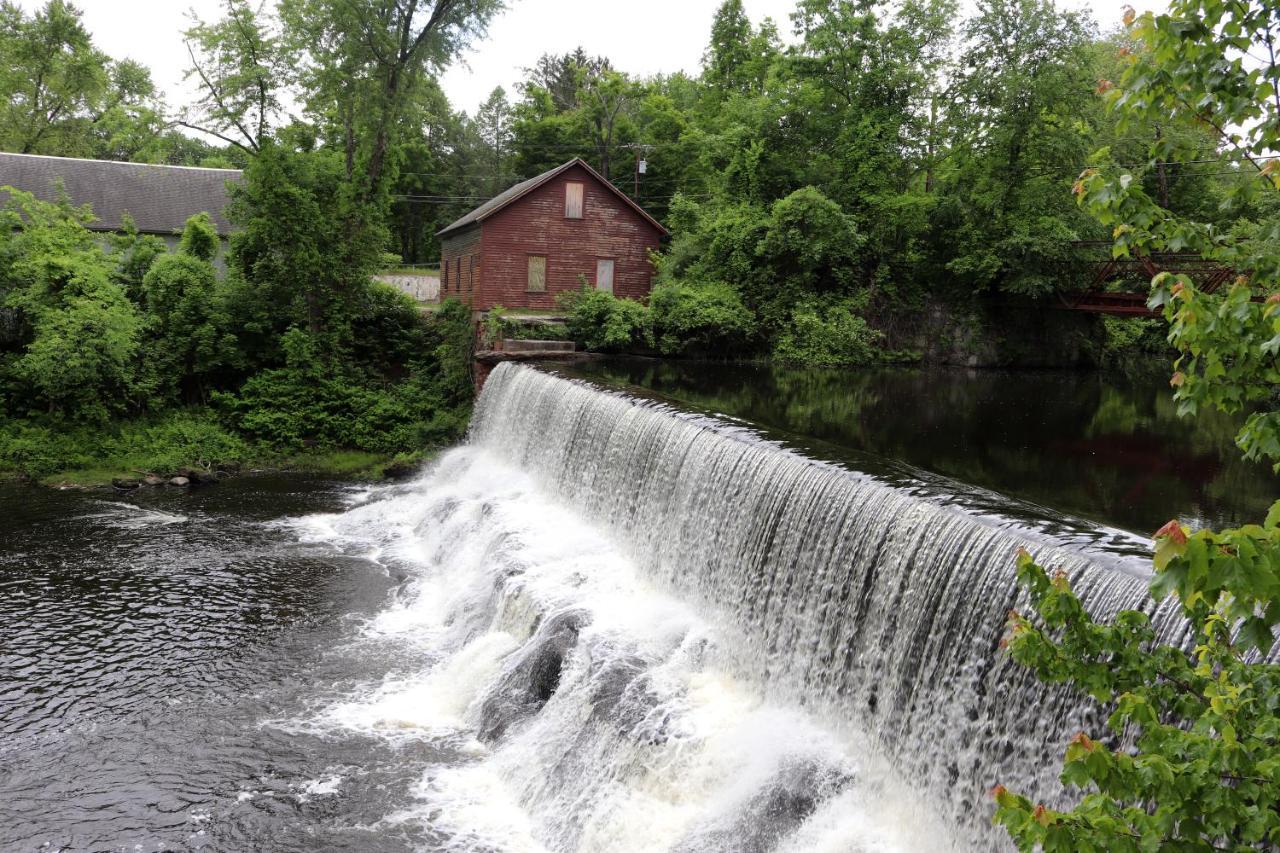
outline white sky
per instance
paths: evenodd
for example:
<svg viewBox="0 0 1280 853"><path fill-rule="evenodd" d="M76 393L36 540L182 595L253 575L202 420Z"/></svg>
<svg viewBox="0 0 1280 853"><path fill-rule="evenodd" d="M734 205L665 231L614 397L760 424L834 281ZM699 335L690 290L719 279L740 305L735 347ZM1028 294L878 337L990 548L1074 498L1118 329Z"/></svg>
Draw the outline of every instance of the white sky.
<svg viewBox="0 0 1280 853"><path fill-rule="evenodd" d="M591 54L608 56L619 70L641 75L682 70L696 73L709 36L711 20L720 0L542 0L509 0L509 9L493 22L487 39L479 43L441 79L442 85L454 108L471 112L499 84L513 96L523 68L530 67L542 53L565 53L581 45ZM181 82L188 60L181 34L189 24L189 10L210 21L220 15L221 0L71 0L84 14L84 20L98 47L115 58L132 58L152 68L153 78L173 107L183 105L192 89ZM773 17L785 37L789 32L794 0L743 0L749 15L756 22L767 16ZM1066 8L1089 8L1106 30L1118 23L1124 0L1058 0ZM18 0L27 11L43 5L43 0ZM1149 0L1134 3L1140 10L1156 4Z"/></svg>

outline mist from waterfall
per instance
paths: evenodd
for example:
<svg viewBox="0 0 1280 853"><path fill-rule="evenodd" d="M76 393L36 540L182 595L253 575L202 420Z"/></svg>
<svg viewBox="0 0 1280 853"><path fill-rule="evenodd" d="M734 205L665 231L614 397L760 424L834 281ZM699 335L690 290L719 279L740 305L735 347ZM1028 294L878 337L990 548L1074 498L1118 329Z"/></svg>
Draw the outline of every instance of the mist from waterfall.
<svg viewBox="0 0 1280 853"><path fill-rule="evenodd" d="M376 491L349 512L303 519L303 536L381 561L408 576L391 605L363 627L358 642L401 662L392 674L304 717L272 724L329 735L357 733L404 744L430 743L454 758L424 766L414 807L385 817L384 824L431 826L442 849L581 851L834 851L992 849L1008 845L990 823L987 790L998 781L1053 802L1065 796L1056 779L1064 742L1079 729L1102 734L1099 714L1067 688L1048 689L998 651L1007 611L1019 602L1012 556L1022 546L1069 574L1083 598L1102 614L1145 603L1144 582L1090 554L785 450L746 431L508 363L493 371L480 398L468 443L444 455L413 483Z"/></svg>

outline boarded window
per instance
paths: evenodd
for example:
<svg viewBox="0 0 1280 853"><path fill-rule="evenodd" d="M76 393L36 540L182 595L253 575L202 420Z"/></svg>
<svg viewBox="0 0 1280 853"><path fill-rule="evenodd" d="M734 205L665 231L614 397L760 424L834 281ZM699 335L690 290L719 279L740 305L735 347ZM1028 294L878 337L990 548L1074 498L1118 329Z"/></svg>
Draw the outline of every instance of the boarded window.
<svg viewBox="0 0 1280 853"><path fill-rule="evenodd" d="M474 255L470 255L469 258L468 285L467 289L469 293L474 291L475 285L475 273L476 259Z"/></svg>
<svg viewBox="0 0 1280 853"><path fill-rule="evenodd" d="M584 185L579 182L570 182L566 184L565 209L565 217L572 219L579 219L583 218L583 199Z"/></svg>
<svg viewBox="0 0 1280 853"><path fill-rule="evenodd" d="M542 256L528 256L528 269L527 292L546 292L546 258Z"/></svg>
<svg viewBox="0 0 1280 853"><path fill-rule="evenodd" d="M447 292L449 287L449 277L450 261L446 258L443 262L442 275L442 287L445 292Z"/></svg>
<svg viewBox="0 0 1280 853"><path fill-rule="evenodd" d="M597 262L596 279L596 286L598 290L610 293L613 293L614 281L614 272L615 262L611 259L599 259Z"/></svg>

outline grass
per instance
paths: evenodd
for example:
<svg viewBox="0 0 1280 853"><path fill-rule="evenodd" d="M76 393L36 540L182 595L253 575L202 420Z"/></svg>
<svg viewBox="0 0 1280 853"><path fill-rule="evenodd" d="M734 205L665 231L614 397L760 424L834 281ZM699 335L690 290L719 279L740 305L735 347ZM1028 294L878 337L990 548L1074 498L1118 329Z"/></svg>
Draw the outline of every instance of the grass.
<svg viewBox="0 0 1280 853"><path fill-rule="evenodd" d="M258 458L251 458L238 467L240 472L290 472L328 476L338 479L375 480L384 479L384 470L393 463L402 462L411 465L421 464L431 457L427 454L397 455L378 454L361 451L332 450L328 451L312 451L286 456L268 454ZM46 475L37 479L40 484L50 486L91 488L109 485L117 478L136 479L148 468L133 467L128 461L111 460L103 464L74 467ZM17 478L23 476L21 471L0 471L0 477ZM158 471L156 473L167 474L172 472Z"/></svg>
<svg viewBox="0 0 1280 853"><path fill-rule="evenodd" d="M384 275L405 276L440 277L440 271L438 267L420 266L400 266L383 269L379 274Z"/></svg>
<svg viewBox="0 0 1280 853"><path fill-rule="evenodd" d="M168 477L181 468L232 472L254 470L298 471L341 478L380 479L388 465L413 466L426 459L426 453L392 454L330 449L287 454L247 441L224 427L208 412L194 409L175 412L166 416L122 422L95 429L84 427L58 430L14 421L0 422L0 478L22 479L47 485L91 487L106 485L118 478L135 479L149 472Z"/></svg>

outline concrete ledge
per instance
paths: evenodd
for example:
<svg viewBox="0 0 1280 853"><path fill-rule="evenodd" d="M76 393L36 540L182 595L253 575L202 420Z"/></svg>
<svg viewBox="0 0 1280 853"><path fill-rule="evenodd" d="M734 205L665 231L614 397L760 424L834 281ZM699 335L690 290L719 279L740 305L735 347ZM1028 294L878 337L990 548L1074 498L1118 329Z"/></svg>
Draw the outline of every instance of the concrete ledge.
<svg viewBox="0 0 1280 853"><path fill-rule="evenodd" d="M576 347L572 341L539 340L505 340L499 342L495 349L504 353L517 354L536 353L540 354L551 353L573 353Z"/></svg>

